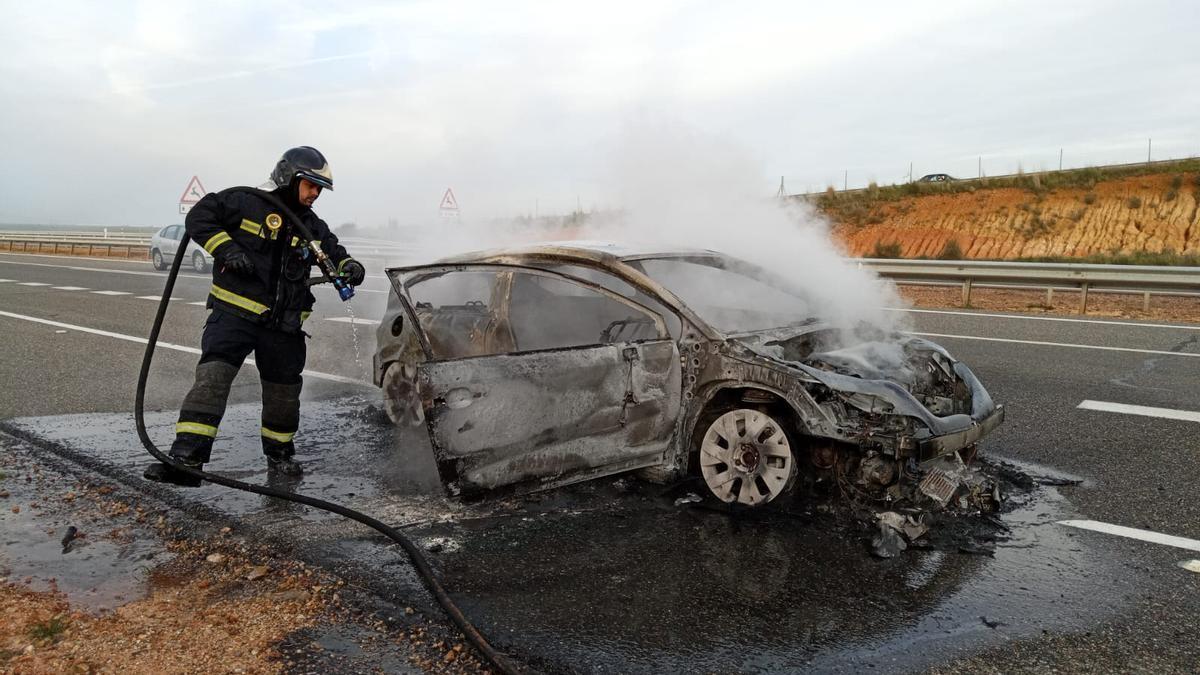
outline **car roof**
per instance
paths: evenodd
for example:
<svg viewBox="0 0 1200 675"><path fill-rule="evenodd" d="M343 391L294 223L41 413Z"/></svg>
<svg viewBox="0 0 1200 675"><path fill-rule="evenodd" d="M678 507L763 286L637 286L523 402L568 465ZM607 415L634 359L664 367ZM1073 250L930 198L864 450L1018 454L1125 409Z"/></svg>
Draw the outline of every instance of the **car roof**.
<svg viewBox="0 0 1200 675"><path fill-rule="evenodd" d="M607 263L664 257L709 256L722 255L710 250L649 244L623 243L595 240L569 240L532 243L500 248L461 253L444 259L438 262L452 263L491 262L501 258L508 259L528 258L533 259L555 258L560 259L576 259L581 262L594 262Z"/></svg>

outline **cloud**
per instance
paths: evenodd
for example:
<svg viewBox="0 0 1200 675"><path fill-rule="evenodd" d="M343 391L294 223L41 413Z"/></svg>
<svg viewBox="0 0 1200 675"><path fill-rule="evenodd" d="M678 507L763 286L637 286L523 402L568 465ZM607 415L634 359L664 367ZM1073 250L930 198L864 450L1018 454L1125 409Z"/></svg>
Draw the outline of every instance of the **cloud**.
<svg viewBox="0 0 1200 675"><path fill-rule="evenodd" d="M284 147L313 144L328 154L339 177L338 191L321 202L322 213L333 222L356 219L368 224L432 216L444 188L453 185L465 212L485 216L572 208L606 201L598 160L629 119L653 113L750 149L761 160L749 180L770 195L784 174L791 189L821 188L850 170L850 183L899 181L912 161L921 169L972 173L981 154L994 174L1025 157L1027 167L1055 159L1060 145L1078 159L1136 160L1135 140L1154 135L1164 154L1196 152L1198 93L1184 85L1200 75L1187 27L1196 25L1200 8L1163 2L1142 4L997 2L963 4L867 2L816 6L764 1L735 6L686 1L592 3L492 2L285 2L207 2L22 3L9 8L0 32L7 56L0 64L0 144L8 155L0 167L0 220L154 224L175 216L174 200L191 174L199 173L209 187L260 181Z"/></svg>

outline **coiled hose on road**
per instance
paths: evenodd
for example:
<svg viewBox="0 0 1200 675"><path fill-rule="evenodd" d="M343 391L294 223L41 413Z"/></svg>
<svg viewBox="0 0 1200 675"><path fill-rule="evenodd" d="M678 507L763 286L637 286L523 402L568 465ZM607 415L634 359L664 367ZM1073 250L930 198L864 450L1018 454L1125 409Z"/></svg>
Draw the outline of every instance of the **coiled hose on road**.
<svg viewBox="0 0 1200 675"><path fill-rule="evenodd" d="M192 468L178 462L155 446L149 436L144 419L144 403L146 386L156 345L181 264L185 256L187 237L181 240L174 258L148 339L138 379L135 403L135 418L138 435L147 451L156 459L192 476L230 488L302 504L337 514L371 527L396 543L405 551L424 585L470 644L495 668L503 673L518 673L523 672L513 661L493 647L456 606L436 577L422 550L400 531L372 517L347 507L314 497L244 482ZM274 195L265 191L244 187L226 189L222 194L238 191L257 195L278 208L307 235L299 218Z"/></svg>

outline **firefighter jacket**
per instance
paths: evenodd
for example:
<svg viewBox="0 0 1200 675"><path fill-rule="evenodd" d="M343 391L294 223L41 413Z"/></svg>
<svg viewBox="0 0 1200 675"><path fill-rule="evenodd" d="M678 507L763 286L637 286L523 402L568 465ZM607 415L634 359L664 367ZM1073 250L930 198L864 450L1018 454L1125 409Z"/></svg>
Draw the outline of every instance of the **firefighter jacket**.
<svg viewBox="0 0 1200 675"><path fill-rule="evenodd" d="M305 282L316 261L299 232L275 206L253 193L228 191L206 195L189 212L185 220L187 235L214 256L213 283L207 303L207 307L231 313L284 332L297 333L311 312L315 299ZM325 223L307 207L290 205L292 211L299 217L340 272L346 263L352 259ZM254 265L253 274L246 275L223 269L222 255L233 246L238 246L248 254ZM273 192L287 204L284 189Z"/></svg>

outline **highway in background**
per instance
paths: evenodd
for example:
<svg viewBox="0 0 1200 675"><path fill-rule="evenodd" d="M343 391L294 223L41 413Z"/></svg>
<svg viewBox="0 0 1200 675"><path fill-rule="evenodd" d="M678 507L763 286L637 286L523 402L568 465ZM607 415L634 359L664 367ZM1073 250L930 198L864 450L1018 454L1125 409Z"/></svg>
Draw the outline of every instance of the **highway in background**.
<svg viewBox="0 0 1200 675"><path fill-rule="evenodd" d="M1006 422L986 443L986 454L1082 479L1082 485L1058 488L1072 517L1200 541L1200 385L1200 326L1062 317L1025 317L993 313L918 310L908 313L914 331L940 343L973 368L1008 413ZM143 347L166 276L144 263L0 254L0 329L6 350L0 361L0 419L130 411ZM1028 617L1011 616L998 626L969 629L989 634L930 661L894 659L893 668L930 667L1039 670L1049 666L1123 670L1186 671L1199 662L1200 575L1178 567L1180 561L1200 557L1200 552L1106 533L1070 529L1050 521L1021 525L1037 535L1063 537L1089 552L1073 569L1055 570L1108 608L1091 616L1084 605L1073 622L1048 621L1045 635L1036 631L1037 617L1060 600L1041 588L1023 599ZM374 322L382 315L389 288L380 270L373 270L353 303L354 313L369 323L358 326L358 363L347 309L329 288L317 289L318 306L305 328L312 335L304 400L315 401L353 394L377 402L378 390L364 383L374 349ZM180 348L158 350L147 408L174 411L190 383L204 318L209 276L183 273L161 339ZM232 395L232 403L259 401L254 368L244 368ZM835 652L829 668L862 666L861 655ZM1091 566L1118 571L1099 575ZM520 635L507 637L520 650ZM784 668L785 660L764 669Z"/></svg>

